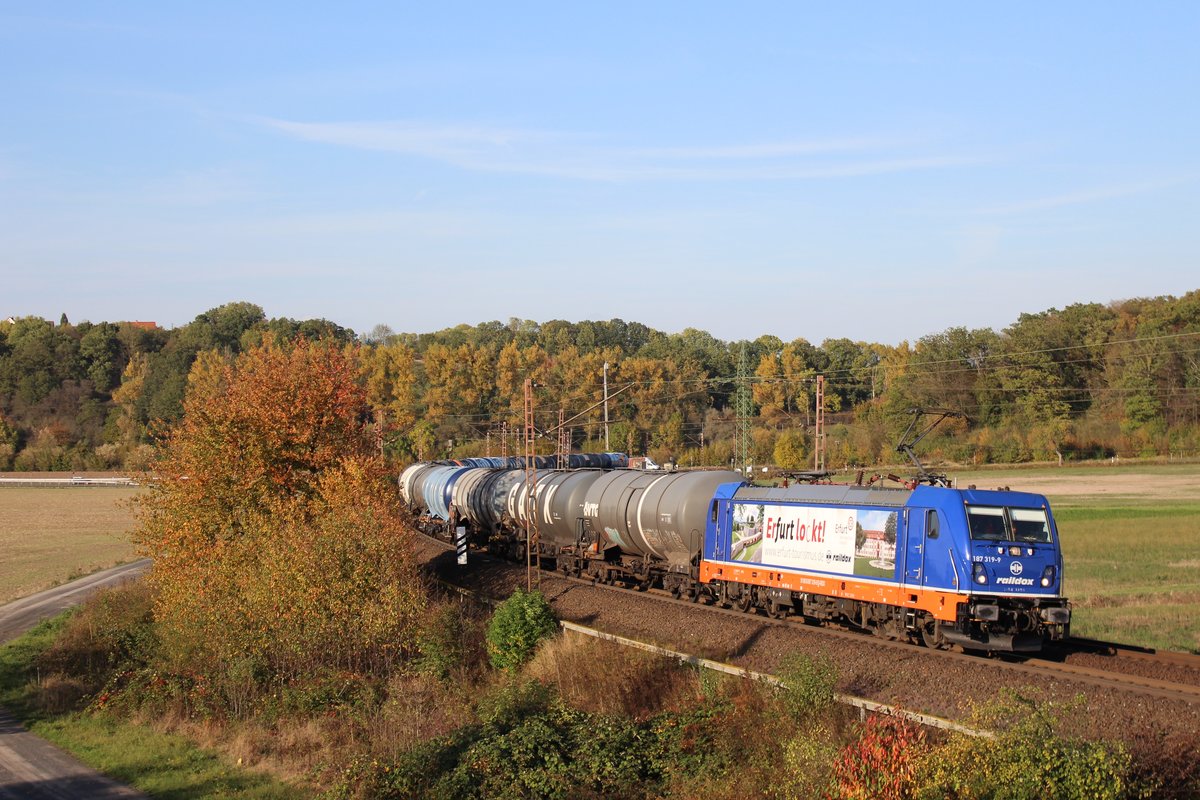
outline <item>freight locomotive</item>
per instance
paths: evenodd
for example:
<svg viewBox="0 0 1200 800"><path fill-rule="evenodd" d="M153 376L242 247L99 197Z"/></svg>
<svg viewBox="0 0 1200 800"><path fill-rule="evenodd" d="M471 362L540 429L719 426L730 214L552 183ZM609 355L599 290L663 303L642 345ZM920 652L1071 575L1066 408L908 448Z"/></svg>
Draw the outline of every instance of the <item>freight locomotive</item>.
<svg viewBox="0 0 1200 800"><path fill-rule="evenodd" d="M1054 518L1044 496L1005 490L962 489L913 482L901 487L821 483L765 488L745 483L739 473L719 470L668 472L625 469L621 454L574 456L564 470L544 459L535 474L532 496L523 459L485 459L413 464L398 477L401 496L425 531L439 534L462 525L474 545L514 559L527 558L530 540L541 565L571 575L640 588L660 587L675 595L780 617L795 615L813 623L830 622L933 647L1006 652L1034 652L1069 635L1070 607L1062 592L1062 560Z"/></svg>

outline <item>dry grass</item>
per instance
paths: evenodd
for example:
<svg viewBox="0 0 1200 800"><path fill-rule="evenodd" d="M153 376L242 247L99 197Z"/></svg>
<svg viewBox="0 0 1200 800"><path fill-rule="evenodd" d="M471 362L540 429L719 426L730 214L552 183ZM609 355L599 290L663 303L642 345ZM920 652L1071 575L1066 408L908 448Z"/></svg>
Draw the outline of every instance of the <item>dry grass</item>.
<svg viewBox="0 0 1200 800"><path fill-rule="evenodd" d="M0 487L0 598L1 604L65 582L70 579L134 559L134 550L127 533L133 526L133 518L127 502L143 489L120 487L71 487L49 488Z"/></svg>
<svg viewBox="0 0 1200 800"><path fill-rule="evenodd" d="M568 632L544 643L526 669L528 675L555 687L565 702L578 709L596 714L625 716L642 721L666 710L678 711L693 706L699 697L699 684L695 672L670 659L622 647L579 634Z"/></svg>

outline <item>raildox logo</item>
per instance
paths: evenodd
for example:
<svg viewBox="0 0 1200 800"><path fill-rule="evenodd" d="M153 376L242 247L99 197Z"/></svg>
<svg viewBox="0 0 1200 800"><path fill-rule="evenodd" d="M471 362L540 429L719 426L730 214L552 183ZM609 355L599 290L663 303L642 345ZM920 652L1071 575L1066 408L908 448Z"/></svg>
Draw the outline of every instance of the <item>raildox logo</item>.
<svg viewBox="0 0 1200 800"><path fill-rule="evenodd" d="M1018 576L1022 574L1023 570L1023 565L1019 562L1013 560L1010 564L1010 573L1014 576Z"/></svg>

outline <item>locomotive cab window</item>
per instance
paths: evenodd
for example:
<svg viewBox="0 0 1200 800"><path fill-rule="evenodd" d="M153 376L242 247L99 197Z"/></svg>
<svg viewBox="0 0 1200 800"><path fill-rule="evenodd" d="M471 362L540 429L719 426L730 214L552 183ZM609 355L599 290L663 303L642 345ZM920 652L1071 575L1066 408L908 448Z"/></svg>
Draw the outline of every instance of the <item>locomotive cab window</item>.
<svg viewBox="0 0 1200 800"><path fill-rule="evenodd" d="M1018 541L1047 543L1051 541L1051 535L1046 513L1044 509L1027 509L1011 508L1010 513L1014 537Z"/></svg>
<svg viewBox="0 0 1200 800"><path fill-rule="evenodd" d="M1050 529L1045 509L1034 509L968 506L967 513L971 538L975 540L998 541L1015 541L1033 543L1049 543L1051 539Z"/></svg>
<svg viewBox="0 0 1200 800"><path fill-rule="evenodd" d="M1003 508L992 507L969 506L967 512L971 539L980 540L1005 541L1010 538Z"/></svg>
<svg viewBox="0 0 1200 800"><path fill-rule="evenodd" d="M711 504L710 518L712 523L716 524L718 516L718 503L714 500Z"/></svg>
<svg viewBox="0 0 1200 800"><path fill-rule="evenodd" d="M939 530L938 516L936 510L929 509L926 515L926 534L928 538L933 539L938 538Z"/></svg>

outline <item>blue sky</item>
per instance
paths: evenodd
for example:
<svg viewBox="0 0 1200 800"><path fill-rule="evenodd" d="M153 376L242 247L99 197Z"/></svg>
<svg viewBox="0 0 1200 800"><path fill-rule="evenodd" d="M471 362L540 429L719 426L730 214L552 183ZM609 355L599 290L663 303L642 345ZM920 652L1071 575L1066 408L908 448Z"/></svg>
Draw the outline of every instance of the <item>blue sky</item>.
<svg viewBox="0 0 1200 800"><path fill-rule="evenodd" d="M843 337L892 344L956 326L1004 328L1025 311L1200 289L1200 4L919 4L493 3L0 3L0 314L99 320L148 319L175 326L224 301L256 301L270 316L325 317L364 333L379 322L403 332L497 319L627 319L670 332L697 326L729 341L771 333L785 340Z"/></svg>

